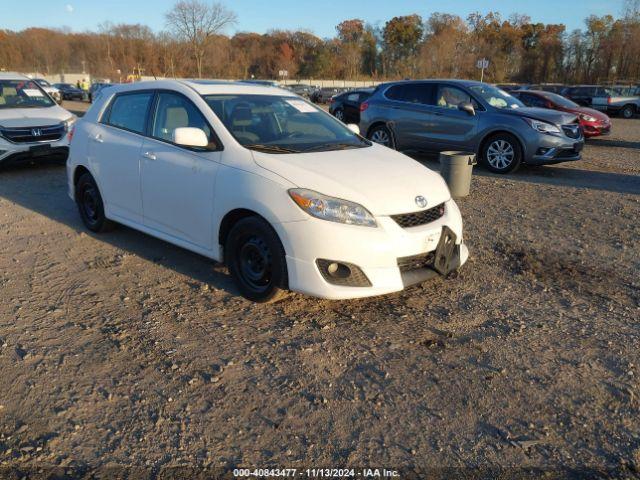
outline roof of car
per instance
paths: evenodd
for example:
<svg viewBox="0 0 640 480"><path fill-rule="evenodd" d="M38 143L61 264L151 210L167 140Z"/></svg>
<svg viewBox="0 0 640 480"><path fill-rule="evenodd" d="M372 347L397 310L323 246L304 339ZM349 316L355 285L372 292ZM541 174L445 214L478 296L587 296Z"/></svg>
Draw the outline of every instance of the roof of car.
<svg viewBox="0 0 640 480"><path fill-rule="evenodd" d="M21 80L28 79L30 78L26 76L16 72L0 72L0 80Z"/></svg>
<svg viewBox="0 0 640 480"><path fill-rule="evenodd" d="M158 89L174 87L180 85L189 87L200 95L223 94L273 95L296 96L293 92L281 88L251 83L245 83L232 81L216 80L186 79L163 79L159 80L138 82L131 84L126 84L114 85L117 91L121 91L145 89Z"/></svg>
<svg viewBox="0 0 640 480"><path fill-rule="evenodd" d="M490 85L490 84L483 82L473 80L455 79L418 79L414 80L404 80L389 82L379 85L382 86L386 86L402 84L437 83L445 83L459 85L464 87L468 87L484 85Z"/></svg>
<svg viewBox="0 0 640 480"><path fill-rule="evenodd" d="M541 90L524 90L520 89L522 90L516 90L510 93L518 93L537 94L543 96L551 94L555 94L552 92Z"/></svg>

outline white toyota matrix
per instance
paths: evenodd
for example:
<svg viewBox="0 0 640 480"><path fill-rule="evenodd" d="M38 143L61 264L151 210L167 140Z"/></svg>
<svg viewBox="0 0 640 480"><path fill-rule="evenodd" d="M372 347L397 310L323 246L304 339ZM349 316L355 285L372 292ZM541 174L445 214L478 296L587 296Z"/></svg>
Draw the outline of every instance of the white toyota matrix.
<svg viewBox="0 0 640 480"><path fill-rule="evenodd" d="M360 137L355 125L347 126L293 93L277 88L230 82L166 80L113 87L104 91L73 130L68 168L69 195L75 200L86 227L97 233L118 222L226 264L242 296L257 302L276 301L288 290L330 299L358 298L395 292L438 275L447 275L461 267L469 256L463 241L461 214L442 178L413 159Z"/></svg>

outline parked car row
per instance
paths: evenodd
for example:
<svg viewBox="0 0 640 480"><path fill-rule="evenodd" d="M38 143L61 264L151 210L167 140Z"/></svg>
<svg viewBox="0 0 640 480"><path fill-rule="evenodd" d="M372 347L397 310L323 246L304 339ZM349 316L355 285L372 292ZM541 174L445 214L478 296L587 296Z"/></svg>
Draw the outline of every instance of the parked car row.
<svg viewBox="0 0 640 480"><path fill-rule="evenodd" d="M608 114L619 115L624 118L629 119L640 113L640 85L633 86L625 85L582 85L566 86L558 84L525 85L511 84L502 84L497 86L508 92L528 90L543 91L562 95L580 106L592 108Z"/></svg>
<svg viewBox="0 0 640 480"><path fill-rule="evenodd" d="M549 92L524 90L510 94L494 86L474 81L438 80L389 82L372 89L353 90L333 96L329 111L342 122L292 91L262 83L165 80L94 88L94 104L79 121L55 103L37 82L16 74L1 74L0 79L0 160L36 158L56 154L67 159L68 192L88 230L104 233L115 221L226 264L241 295L256 302L276 301L290 290L330 299L358 298L395 292L440 275L446 277L466 263L469 253L464 243L461 214L442 177L399 151L477 151L480 161L492 172L510 173L523 163L546 164L580 160L587 125L604 135L610 128L604 115L575 105Z"/></svg>
<svg viewBox="0 0 640 480"><path fill-rule="evenodd" d="M480 162L493 172L506 173L514 171L522 164L549 164L580 160L584 144L584 135L577 115L569 110L528 107L514 96L494 86L479 82L455 80L442 81L426 80L394 82L378 86L372 94L360 107L360 130L367 138L391 148L406 151L437 152L449 150L459 150L477 153Z"/></svg>

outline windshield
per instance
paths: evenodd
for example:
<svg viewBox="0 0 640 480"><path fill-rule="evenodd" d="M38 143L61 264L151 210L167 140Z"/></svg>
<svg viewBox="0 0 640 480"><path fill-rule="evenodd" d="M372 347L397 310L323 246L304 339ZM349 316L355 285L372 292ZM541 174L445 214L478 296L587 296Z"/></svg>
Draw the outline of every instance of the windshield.
<svg viewBox="0 0 640 480"><path fill-rule="evenodd" d="M517 99L506 92L496 87L489 85L477 85L470 87L470 90L482 98L486 102L493 107L501 109L515 109L524 107L525 105Z"/></svg>
<svg viewBox="0 0 640 480"><path fill-rule="evenodd" d="M49 107L55 104L36 82L31 80L0 80L0 109L21 108L32 108Z"/></svg>
<svg viewBox="0 0 640 480"><path fill-rule="evenodd" d="M558 94L548 93L544 95L544 97L559 106L567 108L579 108L580 106L574 102Z"/></svg>
<svg viewBox="0 0 640 480"><path fill-rule="evenodd" d="M246 148L273 153L295 153L315 151L326 151L369 146L370 142L355 134L351 130L328 114L302 99L297 97L268 95L243 95L212 95L204 96L205 100L235 139Z"/></svg>

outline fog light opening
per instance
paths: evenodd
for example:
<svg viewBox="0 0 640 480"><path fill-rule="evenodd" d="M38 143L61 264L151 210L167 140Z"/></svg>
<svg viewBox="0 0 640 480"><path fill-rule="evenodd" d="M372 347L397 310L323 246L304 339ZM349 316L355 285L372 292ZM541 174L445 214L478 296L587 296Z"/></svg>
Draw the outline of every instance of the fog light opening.
<svg viewBox="0 0 640 480"><path fill-rule="evenodd" d="M323 259L318 259L316 262L321 274L327 282L335 285L361 287L371 286L371 283L361 269L357 266L349 263Z"/></svg>
<svg viewBox="0 0 640 480"><path fill-rule="evenodd" d="M334 262L328 265L327 270L330 276L334 278L343 279L349 278L351 275L351 269L347 265L340 263Z"/></svg>

